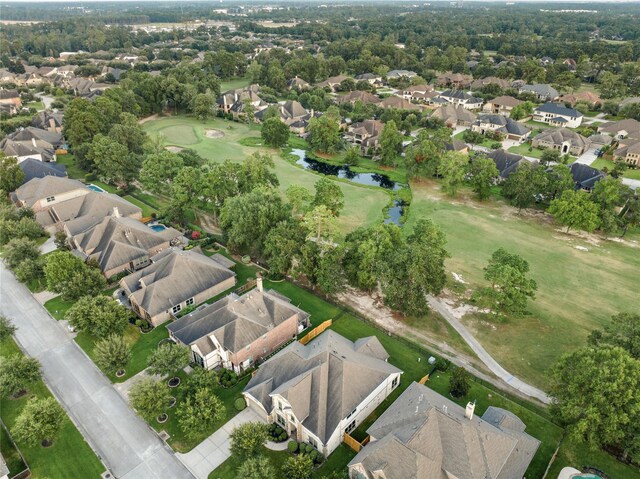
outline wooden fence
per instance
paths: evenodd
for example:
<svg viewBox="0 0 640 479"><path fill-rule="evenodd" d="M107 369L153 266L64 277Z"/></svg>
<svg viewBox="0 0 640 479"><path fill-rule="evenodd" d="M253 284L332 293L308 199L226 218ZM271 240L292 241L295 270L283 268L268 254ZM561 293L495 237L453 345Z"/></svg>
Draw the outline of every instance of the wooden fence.
<svg viewBox="0 0 640 479"><path fill-rule="evenodd" d="M249 279L246 283L238 288L233 292L237 294L238 295L240 295L249 290L255 287L257 283L255 279Z"/></svg>
<svg viewBox="0 0 640 479"><path fill-rule="evenodd" d="M332 325L332 320L330 319L325 321L312 330L308 332L305 336L299 339L299 342L305 345L313 339L319 335Z"/></svg>
<svg viewBox="0 0 640 479"><path fill-rule="evenodd" d="M368 436L361 442L359 442L347 433L345 431L343 439L344 443L356 452L360 452L360 451L370 440L370 436Z"/></svg>
<svg viewBox="0 0 640 479"><path fill-rule="evenodd" d="M422 378L419 382L419 384L420 384L424 385L429 379L430 375L428 374Z"/></svg>

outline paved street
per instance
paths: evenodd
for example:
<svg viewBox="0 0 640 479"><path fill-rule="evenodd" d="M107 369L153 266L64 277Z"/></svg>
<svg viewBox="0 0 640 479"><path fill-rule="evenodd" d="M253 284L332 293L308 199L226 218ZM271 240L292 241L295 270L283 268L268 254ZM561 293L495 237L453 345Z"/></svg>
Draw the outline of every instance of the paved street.
<svg viewBox="0 0 640 479"><path fill-rule="evenodd" d="M241 424L249 422L263 422L262 419L252 410L247 407L214 433L189 452L184 454L176 453L177 457L184 463L197 479L207 479L208 475L225 461L230 455L229 445L230 441L229 437L234 428Z"/></svg>
<svg viewBox="0 0 640 479"><path fill-rule="evenodd" d="M17 327L16 340L27 354L38 359L42 365L43 378L89 443L117 478L128 479L193 478L188 470L179 462L171 449L133 412L107 379L74 342L63 326L50 317L46 311L31 295L25 286L18 282L0 261L0 309Z"/></svg>

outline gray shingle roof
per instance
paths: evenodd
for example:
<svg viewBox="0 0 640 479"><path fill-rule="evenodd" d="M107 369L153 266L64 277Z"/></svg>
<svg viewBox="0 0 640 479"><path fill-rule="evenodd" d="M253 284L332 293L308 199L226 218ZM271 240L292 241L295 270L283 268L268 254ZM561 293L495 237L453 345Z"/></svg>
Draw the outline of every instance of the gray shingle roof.
<svg viewBox="0 0 640 479"><path fill-rule="evenodd" d="M557 145L561 145L565 142L570 142L571 146L574 147L586 148L590 145L590 140L572 130L565 128L551 128L543 131L534 138L534 141L543 141L552 143Z"/></svg>
<svg viewBox="0 0 640 479"><path fill-rule="evenodd" d="M482 418L475 416L470 420L465 417L463 408L427 387L414 382L374 423L367 431L375 439L362 449L348 465L361 464L369 471L383 471L386 479L443 479L451 476L460 479L515 479L523 476L540 443L524 432L524 424L514 414L499 408L490 407Z"/></svg>
<svg viewBox="0 0 640 479"><path fill-rule="evenodd" d="M17 199L23 202L30 207L34 205L37 201L48 197L78 189L84 189L85 185L77 180L48 175L42 178L35 178L21 186L16 190L15 195Z"/></svg>
<svg viewBox="0 0 640 479"><path fill-rule="evenodd" d="M477 124L486 123L501 126L495 130L505 134L525 135L531 131L529 128L518 122L510 118L497 114L481 114L476 122Z"/></svg>
<svg viewBox="0 0 640 479"><path fill-rule="evenodd" d="M67 174L65 166L57 163L42 162L31 158L28 158L19 164L20 167L25 174L25 178L23 184L35 178L42 178L46 176L55 176L63 178L67 177Z"/></svg>
<svg viewBox="0 0 640 479"><path fill-rule="evenodd" d="M402 372L381 358L386 354L376 337L365 338L354 343L329 329L305 346L295 341L261 366L256 374L247 385L244 391L260 402L268 412L272 410L271 394L280 394L291 404L294 415L305 427L325 443L334 432L341 420L349 414L387 378L392 374Z"/></svg>
<svg viewBox="0 0 640 479"><path fill-rule="evenodd" d="M567 108L563 106L556 103L546 103L539 106L534 109L535 112L541 112L553 114L578 118L584 115L575 109Z"/></svg>

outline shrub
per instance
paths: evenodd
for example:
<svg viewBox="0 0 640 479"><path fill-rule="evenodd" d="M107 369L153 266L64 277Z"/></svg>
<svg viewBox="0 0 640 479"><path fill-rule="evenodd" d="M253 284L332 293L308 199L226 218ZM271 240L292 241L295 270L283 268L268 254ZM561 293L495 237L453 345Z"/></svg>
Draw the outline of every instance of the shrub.
<svg viewBox="0 0 640 479"><path fill-rule="evenodd" d="M442 372L446 372L450 366L450 362L447 360L442 358L438 358L436 361L435 365L435 369L440 371Z"/></svg>
<svg viewBox="0 0 640 479"><path fill-rule="evenodd" d="M193 231L191 235L191 239L193 240L197 240L200 239L201 234L200 231Z"/></svg>
<svg viewBox="0 0 640 479"><path fill-rule="evenodd" d="M325 459L324 455L318 451L316 451L317 453L317 455L315 459L316 464L321 464Z"/></svg>
<svg viewBox="0 0 640 479"><path fill-rule="evenodd" d="M239 397L241 398L237 398L234 402L234 406L236 410L241 411L245 409L246 407L246 403L244 399L244 398Z"/></svg>
<svg viewBox="0 0 640 479"><path fill-rule="evenodd" d="M316 450L314 448L311 444L306 444L305 447L306 453L311 453Z"/></svg>
<svg viewBox="0 0 640 479"><path fill-rule="evenodd" d="M290 453L295 453L299 450L299 446L297 442L295 441L289 441L287 448Z"/></svg>
<svg viewBox="0 0 640 479"><path fill-rule="evenodd" d="M276 442L284 442L288 437L287 433L283 431L278 437L278 441Z"/></svg>
<svg viewBox="0 0 640 479"><path fill-rule="evenodd" d="M318 451L316 450L314 450L309 453L309 457L313 460L311 461L317 462L318 456Z"/></svg>

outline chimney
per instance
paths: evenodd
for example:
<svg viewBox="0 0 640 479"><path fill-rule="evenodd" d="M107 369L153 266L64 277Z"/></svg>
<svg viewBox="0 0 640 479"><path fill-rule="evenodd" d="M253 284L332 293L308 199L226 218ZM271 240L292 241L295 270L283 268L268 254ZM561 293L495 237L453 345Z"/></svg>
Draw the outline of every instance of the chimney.
<svg viewBox="0 0 640 479"><path fill-rule="evenodd" d="M256 276L256 286L258 291L262 293L263 291L263 282L262 273L258 272Z"/></svg>
<svg viewBox="0 0 640 479"><path fill-rule="evenodd" d="M121 217L119 210L117 206L114 206L113 209L113 214L112 216L117 218Z"/></svg>
<svg viewBox="0 0 640 479"><path fill-rule="evenodd" d="M470 420L474 419L473 418L475 407L475 399L474 402L468 402L468 403L465 410L465 417Z"/></svg>
<svg viewBox="0 0 640 479"><path fill-rule="evenodd" d="M32 143L33 147L37 147L36 140L35 138L32 138Z"/></svg>

